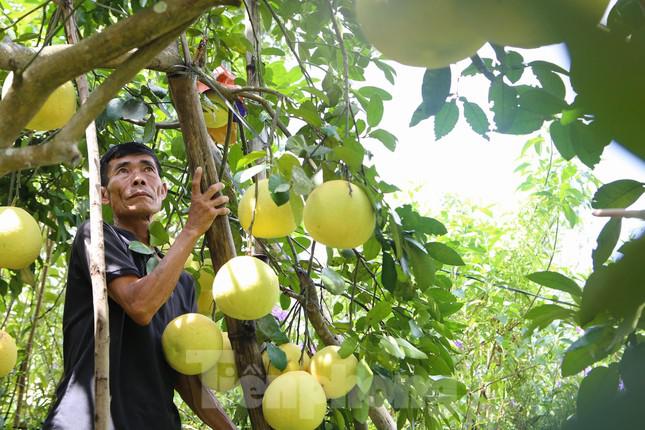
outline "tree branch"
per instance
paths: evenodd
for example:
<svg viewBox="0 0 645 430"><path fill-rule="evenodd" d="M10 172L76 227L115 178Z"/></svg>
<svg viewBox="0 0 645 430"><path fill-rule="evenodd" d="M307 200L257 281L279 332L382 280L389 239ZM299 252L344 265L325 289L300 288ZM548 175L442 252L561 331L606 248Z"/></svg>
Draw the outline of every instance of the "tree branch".
<svg viewBox="0 0 645 430"><path fill-rule="evenodd" d="M0 149L11 146L27 123L36 113L53 90L69 80L96 68L107 61L115 60L137 47L145 46L163 35L180 28L184 28L210 7L221 5L239 5L239 0L165 0L128 18L108 27L102 32L89 37L81 42L44 57L39 56L21 73L17 69L13 84L5 98L0 101ZM145 66L153 59L151 58L141 67Z"/></svg>
<svg viewBox="0 0 645 430"><path fill-rule="evenodd" d="M645 220L645 210L637 210L615 209L600 209L592 212L593 215L599 217L610 217L633 218L641 219Z"/></svg>
<svg viewBox="0 0 645 430"><path fill-rule="evenodd" d="M103 110L105 106L126 83L130 82L142 67L162 49L175 39L182 30L178 29L141 48L129 58L123 66L113 72L90 96L87 101L61 130L49 142L39 145L20 148L8 148L0 151L0 176L12 171L65 162L75 162L81 157L75 145L83 135L87 127Z"/></svg>

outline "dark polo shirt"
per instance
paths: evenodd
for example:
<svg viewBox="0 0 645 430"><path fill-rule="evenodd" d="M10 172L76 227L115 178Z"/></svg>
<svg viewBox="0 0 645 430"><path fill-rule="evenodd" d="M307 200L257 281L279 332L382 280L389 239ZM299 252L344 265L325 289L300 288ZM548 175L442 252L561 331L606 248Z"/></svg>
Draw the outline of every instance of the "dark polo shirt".
<svg viewBox="0 0 645 430"><path fill-rule="evenodd" d="M165 361L160 340L163 330L170 321L181 314L195 311L195 295L192 277L184 271L171 297L159 310L148 326L140 326L133 321L116 302L109 298L111 415L113 428L120 430L180 430L181 426L178 412L173 402L174 389L178 375ZM69 265L63 320L63 336L64 373L57 389L55 402L44 424L43 429L82 430L93 428L94 403L94 332L92 291L87 250L90 234L90 222L85 222L79 228L73 243ZM104 223L106 275L107 282L124 275L145 276L148 256L131 251L128 247L130 242L136 240L131 232Z"/></svg>

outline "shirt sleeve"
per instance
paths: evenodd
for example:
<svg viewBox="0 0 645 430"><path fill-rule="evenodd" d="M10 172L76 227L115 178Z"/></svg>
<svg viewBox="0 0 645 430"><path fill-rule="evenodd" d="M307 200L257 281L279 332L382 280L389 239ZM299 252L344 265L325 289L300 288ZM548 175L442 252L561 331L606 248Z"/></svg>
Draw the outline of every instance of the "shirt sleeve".
<svg viewBox="0 0 645 430"><path fill-rule="evenodd" d="M125 243L117 234L114 230L104 223L104 246L106 274L106 282L108 283L119 277L127 275L141 276L132 256ZM81 227L78 234L81 236L76 239L82 242L80 244L81 253L80 257L84 260L86 269L89 276L89 256L90 222L85 222Z"/></svg>

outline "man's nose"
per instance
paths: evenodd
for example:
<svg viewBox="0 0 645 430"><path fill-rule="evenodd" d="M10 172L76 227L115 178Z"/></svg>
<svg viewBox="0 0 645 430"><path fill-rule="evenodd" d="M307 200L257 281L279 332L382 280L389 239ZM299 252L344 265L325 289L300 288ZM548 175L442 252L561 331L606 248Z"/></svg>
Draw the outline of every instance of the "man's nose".
<svg viewBox="0 0 645 430"><path fill-rule="evenodd" d="M134 173L133 181L133 185L145 185L146 183L144 178L142 174L138 171Z"/></svg>

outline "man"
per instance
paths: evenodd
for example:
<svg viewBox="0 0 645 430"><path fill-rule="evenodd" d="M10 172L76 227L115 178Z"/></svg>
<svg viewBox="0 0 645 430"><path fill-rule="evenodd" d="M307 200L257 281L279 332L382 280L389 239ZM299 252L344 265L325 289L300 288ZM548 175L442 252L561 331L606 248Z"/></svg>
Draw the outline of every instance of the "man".
<svg viewBox="0 0 645 430"><path fill-rule="evenodd" d="M227 196L214 197L223 187L222 183L213 184L204 193L200 191L201 168L196 169L193 179L191 202L186 224L166 254L150 273L146 273L146 262L151 256L129 250L129 244L135 240L149 245L148 227L167 194L167 186L161 179L161 166L155 154L147 146L137 143L126 143L111 147L100 160L102 203L112 207L114 225L104 224L106 279L109 296L110 348L111 427L120 430L179 430L181 426L178 412L173 402L174 388L202 420L213 429L234 429L234 426L210 391L203 389L199 377L178 374L165 362L160 339L166 324L179 315L195 311L195 295L192 278L182 269L196 242L210 226L217 216L227 216ZM79 228L73 243L69 265L63 321L64 374L57 389L55 402L44 424L44 429L88 430L93 428L94 406L94 338L92 292L88 261L89 223L85 222Z"/></svg>

